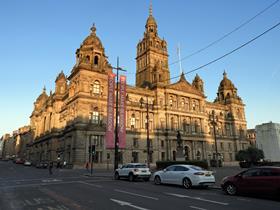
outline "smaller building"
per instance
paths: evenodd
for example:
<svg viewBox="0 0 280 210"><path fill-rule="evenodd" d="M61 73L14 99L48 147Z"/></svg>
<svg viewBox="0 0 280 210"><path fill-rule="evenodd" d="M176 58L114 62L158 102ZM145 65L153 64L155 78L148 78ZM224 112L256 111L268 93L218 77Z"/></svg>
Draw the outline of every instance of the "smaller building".
<svg viewBox="0 0 280 210"><path fill-rule="evenodd" d="M15 140L14 135L6 134L2 137L3 144L2 149L2 158L5 159L10 159L15 157Z"/></svg>
<svg viewBox="0 0 280 210"><path fill-rule="evenodd" d="M247 138L250 142L251 147L252 146L255 146L256 144L256 130L254 129L247 129Z"/></svg>
<svg viewBox="0 0 280 210"><path fill-rule="evenodd" d="M3 135L0 139L0 159L3 159L3 150L4 142L4 138Z"/></svg>
<svg viewBox="0 0 280 210"><path fill-rule="evenodd" d="M259 125L256 126L256 143L258 148L263 150L264 154L266 160L275 161L280 161L280 124L278 123L268 122L270 123L266 123Z"/></svg>

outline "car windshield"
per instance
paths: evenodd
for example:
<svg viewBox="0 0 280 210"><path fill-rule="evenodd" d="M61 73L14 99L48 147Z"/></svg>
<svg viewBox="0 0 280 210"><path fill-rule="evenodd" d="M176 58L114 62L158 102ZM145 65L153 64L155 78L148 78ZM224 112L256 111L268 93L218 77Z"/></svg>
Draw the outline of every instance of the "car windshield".
<svg viewBox="0 0 280 210"><path fill-rule="evenodd" d="M135 165L135 168L145 168L148 167L144 164L139 165L141 164L137 165Z"/></svg>
<svg viewBox="0 0 280 210"><path fill-rule="evenodd" d="M201 171L204 170L200 167L196 166L191 166L190 168L195 170L197 171Z"/></svg>

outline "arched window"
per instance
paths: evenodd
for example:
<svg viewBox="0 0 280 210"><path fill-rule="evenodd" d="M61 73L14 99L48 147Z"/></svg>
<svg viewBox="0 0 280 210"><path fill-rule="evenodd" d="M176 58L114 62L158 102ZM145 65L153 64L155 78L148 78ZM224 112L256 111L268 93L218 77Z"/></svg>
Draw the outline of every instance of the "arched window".
<svg viewBox="0 0 280 210"><path fill-rule="evenodd" d="M97 80L96 80L93 85L93 93L95 94L99 94L100 92L100 82Z"/></svg>
<svg viewBox="0 0 280 210"><path fill-rule="evenodd" d="M91 56L87 55L85 60L87 64L88 63L90 62L90 57Z"/></svg>
<svg viewBox="0 0 280 210"><path fill-rule="evenodd" d="M98 65L99 60L98 56L95 56L94 59L94 65Z"/></svg>
<svg viewBox="0 0 280 210"><path fill-rule="evenodd" d="M226 97L227 99L230 98L230 93L227 93Z"/></svg>
<svg viewBox="0 0 280 210"><path fill-rule="evenodd" d="M181 101L181 108L184 109L185 109L185 100L183 98Z"/></svg>

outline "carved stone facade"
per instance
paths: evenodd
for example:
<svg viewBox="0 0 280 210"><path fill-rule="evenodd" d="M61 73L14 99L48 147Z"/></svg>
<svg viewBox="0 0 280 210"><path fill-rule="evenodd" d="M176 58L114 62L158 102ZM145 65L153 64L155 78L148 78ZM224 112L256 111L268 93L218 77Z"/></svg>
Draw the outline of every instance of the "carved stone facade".
<svg viewBox="0 0 280 210"><path fill-rule="evenodd" d="M126 148L120 150L120 163L133 162L145 162L147 158L146 123L146 108L139 105L142 97L149 105L149 124L151 144L150 160L153 165L158 160L175 160L177 146L176 142L178 130L180 132L185 159L211 159L214 152L214 142L213 129L209 120L210 113L215 110L216 127L218 151L226 162L233 162L237 151L246 147L251 143L246 140L246 123L244 105L241 99L237 94L237 90L225 73L218 89L217 97L214 102L208 102L204 94L204 81L197 75L191 85L182 74L177 82L171 84L168 63L167 42L159 37L157 31L157 24L151 10L145 26L144 38L137 44L136 71L136 87L127 85L127 118L126 127L127 133ZM61 71L55 81L55 91L47 94L45 88L34 104L34 109L31 115L31 128L34 133L34 139L28 150L28 156L33 161L64 161L75 167L83 167L90 157L88 148L91 144L96 146L95 167L112 167L114 156L114 151L105 147L105 134L107 110L108 78L107 74L113 70L108 62L103 45L97 36L95 26L92 26L90 35L85 39L76 53L76 63L68 77Z"/></svg>

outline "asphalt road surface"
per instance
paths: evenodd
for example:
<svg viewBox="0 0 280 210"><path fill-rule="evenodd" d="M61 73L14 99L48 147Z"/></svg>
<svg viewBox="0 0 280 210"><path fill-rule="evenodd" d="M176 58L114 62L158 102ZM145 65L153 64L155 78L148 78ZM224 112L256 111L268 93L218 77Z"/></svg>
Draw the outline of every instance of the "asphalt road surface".
<svg viewBox="0 0 280 210"><path fill-rule="evenodd" d="M54 175L49 175L47 169L37 169L33 167L26 167L22 165L17 165L10 162L0 162L0 210L74 210L90 210L94 209L101 210L121 209L158 210L178 210L182 209L203 210L231 209L280 210L280 202L269 200L249 197L233 196L228 196L218 189L194 189L186 190L181 187L176 186L164 185L157 186L150 182L137 181L135 182L129 182L126 180L113 180L111 176L107 176L103 175L90 177L85 175L85 170L60 170L54 169Z"/></svg>

